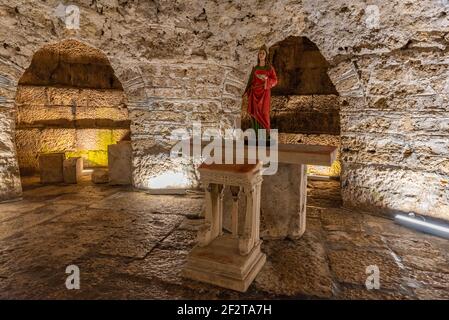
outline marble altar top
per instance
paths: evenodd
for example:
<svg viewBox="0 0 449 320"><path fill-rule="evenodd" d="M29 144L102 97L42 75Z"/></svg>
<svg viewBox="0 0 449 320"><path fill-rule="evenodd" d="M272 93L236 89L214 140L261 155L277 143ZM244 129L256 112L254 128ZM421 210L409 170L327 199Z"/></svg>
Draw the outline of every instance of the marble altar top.
<svg viewBox="0 0 449 320"><path fill-rule="evenodd" d="M295 164L317 165L322 166L331 166L336 159L337 153L337 147L333 146L316 145L306 144L287 144L277 143L278 163ZM253 159L255 153L258 160L257 151L257 146L252 146L244 145L245 159ZM232 139L227 141L223 138L222 149L223 156L227 148L236 149L236 140L231 143ZM203 147L207 145L211 142L202 140L200 145ZM191 139L190 142L192 147L199 145L195 140L195 142ZM267 157L270 157L270 149L268 146L266 151Z"/></svg>

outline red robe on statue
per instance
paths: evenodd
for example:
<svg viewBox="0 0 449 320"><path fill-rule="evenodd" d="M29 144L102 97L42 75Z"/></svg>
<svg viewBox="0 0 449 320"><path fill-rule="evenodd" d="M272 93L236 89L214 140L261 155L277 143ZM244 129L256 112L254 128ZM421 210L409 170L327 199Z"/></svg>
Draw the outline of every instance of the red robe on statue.
<svg viewBox="0 0 449 320"><path fill-rule="evenodd" d="M268 130L270 129L270 112L271 90L277 83L277 77L274 68L271 66L260 67L262 66L255 66L252 71L245 92L248 96L248 113L264 128ZM259 77L264 74L267 77L265 81Z"/></svg>

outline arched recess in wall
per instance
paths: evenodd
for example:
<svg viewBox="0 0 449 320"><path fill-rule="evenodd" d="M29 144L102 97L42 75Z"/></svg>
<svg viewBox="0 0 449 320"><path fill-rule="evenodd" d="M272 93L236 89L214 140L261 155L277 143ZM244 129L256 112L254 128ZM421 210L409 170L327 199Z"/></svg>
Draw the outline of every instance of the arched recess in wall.
<svg viewBox="0 0 449 320"><path fill-rule="evenodd" d="M83 157L84 168L108 167L108 145L130 140L130 124L124 91L107 58L101 51L75 40L65 40L54 44L46 45L34 54L31 64L20 78L15 101L17 109L16 124L16 147L20 172L22 177L39 173L39 154L56 152L65 154L65 158L76 157Z"/></svg>
<svg viewBox="0 0 449 320"><path fill-rule="evenodd" d="M280 142L291 144L310 144L340 146L340 97L327 73L329 64L320 52L318 47L306 37L291 36L269 47L269 58L277 73L278 83L272 90L272 96L270 117L272 128L278 129ZM341 170L340 161L338 160L330 167L309 166L308 170L310 174L324 175L339 178ZM245 105L242 114L242 128L249 128L249 123Z"/></svg>

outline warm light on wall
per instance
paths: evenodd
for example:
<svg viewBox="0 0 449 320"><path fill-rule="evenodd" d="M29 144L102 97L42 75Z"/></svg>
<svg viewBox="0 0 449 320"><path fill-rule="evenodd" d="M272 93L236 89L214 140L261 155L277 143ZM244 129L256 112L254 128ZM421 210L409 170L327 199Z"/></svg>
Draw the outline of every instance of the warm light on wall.
<svg viewBox="0 0 449 320"><path fill-rule="evenodd" d="M187 188L191 187L191 179L187 175L187 174L181 171L175 171L171 170L173 171L168 171L161 174L157 176L152 177L148 179L148 188L153 189L168 189Z"/></svg>
<svg viewBox="0 0 449 320"><path fill-rule="evenodd" d="M329 166L315 166L311 165L307 166L307 173L316 175L334 177L339 177L341 173L341 164L339 160L337 160L333 162L332 166L328 167Z"/></svg>

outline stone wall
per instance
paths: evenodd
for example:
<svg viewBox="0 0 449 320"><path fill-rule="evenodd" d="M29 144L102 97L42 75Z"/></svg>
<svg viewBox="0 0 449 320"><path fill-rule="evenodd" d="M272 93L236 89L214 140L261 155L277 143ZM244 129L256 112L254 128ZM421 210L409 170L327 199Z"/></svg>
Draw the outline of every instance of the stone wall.
<svg viewBox="0 0 449 320"><path fill-rule="evenodd" d="M270 53L269 58L277 73L278 83L272 90L272 95L277 96L302 95L311 95L320 94L325 95L338 94L327 74L329 64L321 54L318 47L311 41L305 37L296 37L292 36L275 44L269 48Z"/></svg>
<svg viewBox="0 0 449 320"><path fill-rule="evenodd" d="M20 85L49 86L58 86L84 88L111 89L121 90L122 87L113 70L106 56L97 49L87 46L75 40L67 40L59 43L46 45L38 50L33 56L30 66L26 69L19 82Z"/></svg>
<svg viewBox="0 0 449 320"><path fill-rule="evenodd" d="M309 95L307 96L276 96L272 97L271 112L271 123L273 128L277 128L279 132L288 133L311 134L321 134L340 135L340 101L338 96L334 95Z"/></svg>
<svg viewBox="0 0 449 320"><path fill-rule="evenodd" d="M74 40L66 40L55 44L45 45L34 54L31 63L20 79L15 101L17 114L16 119L16 148L21 175L30 175L39 172L38 157L40 153L65 152L67 157L80 156L84 158L84 168L103 167L108 165L107 146L123 139L129 139L129 130L130 124L126 102L122 87L107 58L101 51Z"/></svg>
<svg viewBox="0 0 449 320"><path fill-rule="evenodd" d="M194 122L201 123L203 132L210 130L218 130L222 132L226 129L232 128L239 115L240 105L237 98L243 84L235 75L235 71L229 67L204 62L198 63L172 63L156 62L140 66L144 71L148 78L141 79L146 98L136 103L129 103L133 149L134 176L135 186L139 188L173 188L194 187L198 183L195 171L191 163L183 159L175 160L170 159L170 150L173 144L170 139L175 129L186 129L191 134ZM165 179L158 178L162 175Z"/></svg>
<svg viewBox="0 0 449 320"><path fill-rule="evenodd" d="M341 155L340 153L341 139L339 135L323 134L313 134L283 133L279 133L279 140L281 143L292 144L310 144L315 145L334 146L338 148L336 159L331 166L325 166L307 165L307 172L308 174L324 176L330 177L339 181L341 173Z"/></svg>
<svg viewBox="0 0 449 320"><path fill-rule="evenodd" d="M374 206L394 210L427 214L431 213L441 218L449 218L449 142L448 83L449 71L446 51L437 53L426 50L416 50L404 48L379 58L365 57L358 60L358 70L361 82L364 87L364 96L359 98L350 98L342 109L342 157L344 162L343 193L346 203L359 206ZM361 110L359 99L363 99L366 104Z"/></svg>
<svg viewBox="0 0 449 320"><path fill-rule="evenodd" d="M327 6L324 2L313 3L306 1L304 7L311 21L309 38L315 41L331 65L330 77L343 99L341 110L341 120L342 192L345 205L380 210L390 213L399 211L412 212L449 219L449 195L447 186L448 174L444 165L447 158L446 139L446 118L449 110L447 92L444 88L448 79L447 36L449 24L447 17L449 9L442 1L374 1L368 4L362 3L347 4L340 0Z"/></svg>
<svg viewBox="0 0 449 320"><path fill-rule="evenodd" d="M16 127L16 146L20 171L22 175L34 174L39 171L38 162L38 153L57 152L65 152L67 157L80 156L84 158L84 168L107 166L107 146L123 139L129 139L129 127L128 112L124 103L123 91L107 89L100 90L92 89L50 87L42 86L26 86L20 85L17 90L16 101L17 112Z"/></svg>
<svg viewBox="0 0 449 320"><path fill-rule="evenodd" d="M148 179L165 173L174 177L189 176L188 165L165 162L170 143L166 139L168 128L187 127L191 118L207 116L220 118L219 127L231 125L240 112L241 93L251 68L256 62L257 49L264 43L270 46L291 36L303 36L315 43L331 67L328 73L338 93L344 100L341 109L343 192L345 205L407 211L411 210L430 215L449 218L448 174L446 160L448 101L446 86L448 75L447 51L449 26L448 9L443 1L416 0L328 1L323 0L247 1L153 1L149 2L113 1L73 1L80 7L80 30L68 30L61 19L53 13L59 1L31 2L18 0L2 1L0 5L0 156L0 200L20 195L20 188L14 144L14 99L18 80L30 64L33 54L45 44L72 38L104 51L126 93L130 113L136 187L148 187ZM162 119L176 116L165 112L180 111L175 121ZM160 112L161 118L152 117L152 112ZM219 111L212 116L210 109Z"/></svg>
<svg viewBox="0 0 449 320"><path fill-rule="evenodd" d="M339 149L341 144L340 133L340 98L336 95L307 95L303 96L274 96L272 100L272 114L271 119L273 128L278 128L280 133L279 138L281 143L296 144L309 144L335 146ZM340 178L341 170L340 152L338 152L336 160L331 167L313 166L308 166L308 173L329 176L336 178Z"/></svg>

